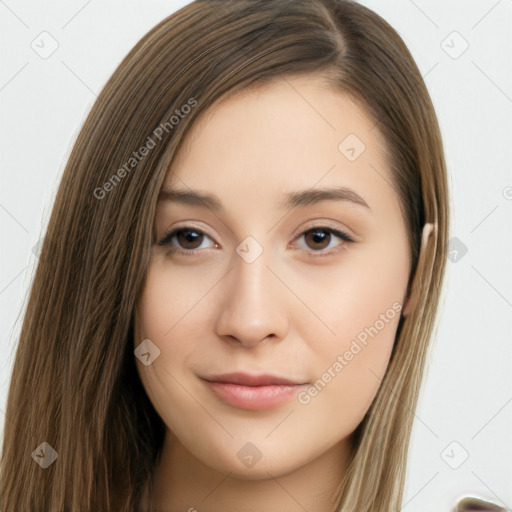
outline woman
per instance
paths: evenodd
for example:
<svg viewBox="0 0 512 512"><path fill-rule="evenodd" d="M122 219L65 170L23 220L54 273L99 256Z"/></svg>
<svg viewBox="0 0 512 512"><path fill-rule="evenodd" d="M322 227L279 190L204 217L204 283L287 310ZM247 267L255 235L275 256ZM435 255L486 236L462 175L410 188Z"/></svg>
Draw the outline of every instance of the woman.
<svg viewBox="0 0 512 512"><path fill-rule="evenodd" d="M388 24L369 9L347 0L282 1L196 0L160 23L139 41L112 76L87 117L67 164L48 228L23 325L8 398L1 475L1 510L14 510L194 510L211 512L239 510L396 511L401 507L409 435L444 276L448 210L445 162L436 116L419 71L402 40Z"/></svg>

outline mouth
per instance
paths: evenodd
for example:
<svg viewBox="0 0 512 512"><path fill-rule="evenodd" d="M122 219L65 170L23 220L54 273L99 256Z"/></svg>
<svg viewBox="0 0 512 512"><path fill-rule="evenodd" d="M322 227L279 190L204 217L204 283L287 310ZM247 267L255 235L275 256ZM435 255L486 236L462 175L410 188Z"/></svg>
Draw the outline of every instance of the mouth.
<svg viewBox="0 0 512 512"><path fill-rule="evenodd" d="M260 410L269 409L285 403L294 398L300 389L308 385L308 383L300 382L270 374L258 375L236 372L236 373L216 375L202 379L217 398L229 405L238 409L255 410Z"/></svg>

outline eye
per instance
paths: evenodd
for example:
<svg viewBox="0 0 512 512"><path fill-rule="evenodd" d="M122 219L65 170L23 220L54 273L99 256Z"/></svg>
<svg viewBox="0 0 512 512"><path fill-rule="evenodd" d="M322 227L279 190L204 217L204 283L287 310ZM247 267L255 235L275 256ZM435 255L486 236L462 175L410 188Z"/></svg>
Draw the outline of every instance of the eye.
<svg viewBox="0 0 512 512"><path fill-rule="evenodd" d="M170 231L159 241L156 243L160 246L170 246L173 251L182 254L191 255L197 252L196 250L201 248L202 242L205 237L211 239L207 234L200 230L190 227L181 227ZM180 245L177 246L172 242L176 242ZM214 242L214 246L218 246Z"/></svg>
<svg viewBox="0 0 512 512"><path fill-rule="evenodd" d="M316 226L301 233L295 240L300 240L303 236L307 246L305 249L302 247L298 247L312 253L312 257L321 256L325 256L333 253L346 242L352 242L354 241L347 233L331 227L325 226ZM308 248L312 248L312 250L308 251Z"/></svg>

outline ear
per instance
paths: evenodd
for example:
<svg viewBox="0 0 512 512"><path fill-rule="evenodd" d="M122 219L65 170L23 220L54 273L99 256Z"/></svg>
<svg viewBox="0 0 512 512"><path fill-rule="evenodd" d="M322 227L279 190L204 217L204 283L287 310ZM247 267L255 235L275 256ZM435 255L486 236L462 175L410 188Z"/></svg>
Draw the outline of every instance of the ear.
<svg viewBox="0 0 512 512"><path fill-rule="evenodd" d="M421 241L420 253L419 254L418 261L408 298L406 299L402 314L406 316L413 311L417 304L418 300L420 280L423 274L424 270L426 255L428 251L434 243L436 234L436 226L432 223L426 223L423 227Z"/></svg>

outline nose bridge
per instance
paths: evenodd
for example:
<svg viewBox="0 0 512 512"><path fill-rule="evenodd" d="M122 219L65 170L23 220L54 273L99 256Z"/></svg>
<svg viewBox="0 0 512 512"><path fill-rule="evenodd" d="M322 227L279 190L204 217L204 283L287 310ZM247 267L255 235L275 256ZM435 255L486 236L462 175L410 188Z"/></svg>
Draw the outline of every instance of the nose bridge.
<svg viewBox="0 0 512 512"><path fill-rule="evenodd" d="M234 271L233 278L234 292L239 300L248 301L257 305L262 302L263 296L267 291L267 298L270 285L269 278L271 273L267 267L270 264L269 259L269 250L264 250L260 244L250 237L252 240L246 240L239 245L236 250L237 255L233 257Z"/></svg>
<svg viewBox="0 0 512 512"><path fill-rule="evenodd" d="M270 336L279 338L284 336L286 325L286 313L283 309L282 298L276 278L267 266L271 267L271 249L266 250L255 238L249 236L239 244L233 257L233 269L229 274L222 302L222 307L217 328L218 334L235 338L243 345L252 346Z"/></svg>

